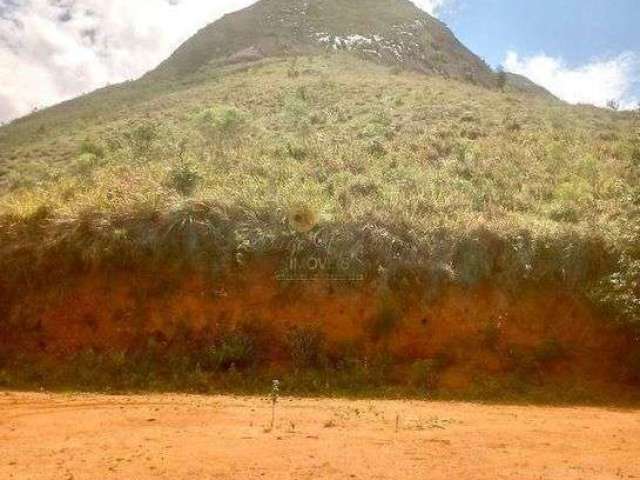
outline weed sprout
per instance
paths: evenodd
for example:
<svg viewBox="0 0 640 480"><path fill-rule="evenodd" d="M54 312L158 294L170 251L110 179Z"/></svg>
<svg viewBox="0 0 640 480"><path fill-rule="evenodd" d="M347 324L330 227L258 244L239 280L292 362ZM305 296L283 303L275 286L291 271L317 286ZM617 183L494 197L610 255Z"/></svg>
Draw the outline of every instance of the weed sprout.
<svg viewBox="0 0 640 480"><path fill-rule="evenodd" d="M279 398L280 386L280 381L276 379L272 381L272 387L270 395L272 407L271 429L275 428L275 424L276 406Z"/></svg>

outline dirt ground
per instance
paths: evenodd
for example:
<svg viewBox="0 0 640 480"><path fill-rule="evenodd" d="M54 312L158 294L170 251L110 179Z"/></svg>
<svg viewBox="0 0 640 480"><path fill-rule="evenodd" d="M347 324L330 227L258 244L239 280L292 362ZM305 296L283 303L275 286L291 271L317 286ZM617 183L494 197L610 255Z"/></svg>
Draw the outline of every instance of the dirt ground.
<svg viewBox="0 0 640 480"><path fill-rule="evenodd" d="M589 408L560 408L480 405L442 402L317 400L281 398L276 411L276 427L270 431L271 411L268 399L174 395L118 396L0 393L0 479L110 480L181 479L456 479L640 479L640 412Z"/></svg>

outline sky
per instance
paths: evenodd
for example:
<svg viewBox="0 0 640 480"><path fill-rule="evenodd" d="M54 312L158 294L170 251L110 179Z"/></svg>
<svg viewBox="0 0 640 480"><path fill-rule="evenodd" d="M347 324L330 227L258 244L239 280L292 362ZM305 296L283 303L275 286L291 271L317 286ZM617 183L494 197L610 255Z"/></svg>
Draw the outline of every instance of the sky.
<svg viewBox="0 0 640 480"><path fill-rule="evenodd" d="M0 122L5 122L31 112L107 85L138 77L154 67L199 29L223 15L252 4L256 0L0 0ZM446 22L464 44L494 67L503 66L506 70L525 75L568 102L605 106L609 100L616 100L624 108L635 108L640 100L640 0L412 0L421 8Z"/></svg>
<svg viewBox="0 0 640 480"><path fill-rule="evenodd" d="M438 16L452 29L463 43L494 67L502 66L508 71L523 74L564 100L573 103L587 103L604 106L612 99L618 101L624 109L636 108L640 99L640 0L449 0Z"/></svg>

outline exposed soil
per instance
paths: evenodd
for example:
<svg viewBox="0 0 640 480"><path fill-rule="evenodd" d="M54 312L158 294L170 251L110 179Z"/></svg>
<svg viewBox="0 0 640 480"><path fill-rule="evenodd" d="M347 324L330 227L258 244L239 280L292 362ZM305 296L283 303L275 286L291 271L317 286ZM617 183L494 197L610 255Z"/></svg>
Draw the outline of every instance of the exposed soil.
<svg viewBox="0 0 640 480"><path fill-rule="evenodd" d="M572 384L578 379L589 383L614 384L625 378L625 360L628 356L630 337L597 315L585 300L570 293L551 289L528 289L513 296L488 283L468 289L452 286L437 291L432 300L426 298L430 289L424 286L405 289L402 295L390 294L376 281L362 281L350 288L338 288L332 281L296 282L284 285L277 280L278 263L258 266L244 273L217 276L171 272L97 272L68 280L64 285L38 289L25 295L14 304L4 325L0 324L0 353L8 358L30 356L63 359L89 349L98 352L126 352L146 348L150 338L169 348L191 341L203 345L187 345L191 350L216 340L221 332L248 323L265 331L269 350L260 363L287 362L286 348L278 343L297 325L320 330L326 338L329 351L337 359L345 356L344 350L357 350L357 356L373 358L381 351L406 365L423 358L446 358L446 368L441 375L440 387L456 391L467 391L477 376L505 377L521 370L535 372L539 378Z"/></svg>
<svg viewBox="0 0 640 480"><path fill-rule="evenodd" d="M0 479L88 479L242 479L265 478L291 479L318 478L404 479L415 478L446 479L640 479L640 411L619 411L606 409L476 405L459 403L433 403L413 401L370 401L281 399L277 408L276 427L270 432L271 410L267 399L173 395L117 396L0 393Z"/></svg>

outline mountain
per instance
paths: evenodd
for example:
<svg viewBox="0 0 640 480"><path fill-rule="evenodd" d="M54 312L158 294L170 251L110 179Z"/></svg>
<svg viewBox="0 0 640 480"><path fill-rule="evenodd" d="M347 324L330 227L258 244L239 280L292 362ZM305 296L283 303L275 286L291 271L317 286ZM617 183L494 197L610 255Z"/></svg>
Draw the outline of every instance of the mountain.
<svg viewBox="0 0 640 480"><path fill-rule="evenodd" d="M415 394L453 392L483 398L515 394L555 400L604 389L604 398L640 386L640 241L640 120L633 113L564 104L519 75L495 75L441 24L404 0L263 0L200 31L155 70L135 81L114 85L14 121L0 129L0 387L78 386L87 389L177 389L258 391L278 377L289 393L371 392L374 387L389 395L389 384L412 389Z"/></svg>
<svg viewBox="0 0 640 480"><path fill-rule="evenodd" d="M395 65L427 73L435 73L475 82L487 86L495 86L495 78L488 66L459 42L444 24L419 9L408 0L263 0L250 7L227 16L203 29L185 43L153 72L150 76L173 76L192 72L206 65L221 65L267 57L312 54L341 50L350 51L363 58L387 65Z"/></svg>

